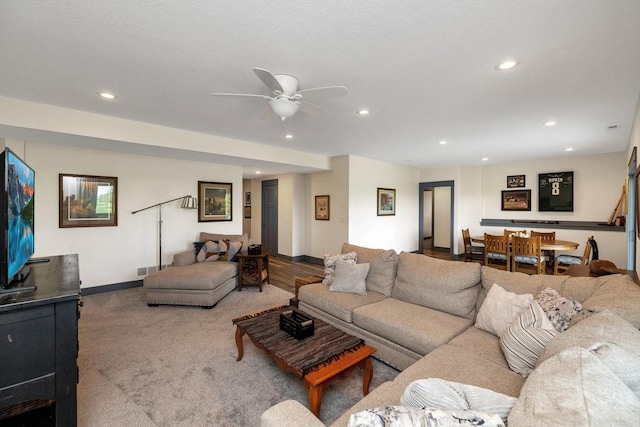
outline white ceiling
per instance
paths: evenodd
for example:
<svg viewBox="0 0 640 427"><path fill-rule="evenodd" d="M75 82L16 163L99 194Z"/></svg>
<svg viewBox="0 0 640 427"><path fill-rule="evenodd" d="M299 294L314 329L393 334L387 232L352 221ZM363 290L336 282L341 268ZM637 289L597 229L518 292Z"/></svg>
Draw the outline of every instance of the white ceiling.
<svg viewBox="0 0 640 427"><path fill-rule="evenodd" d="M482 164L482 156L492 163L625 151L640 93L640 0L421 0L237 1L188 0L180 1L132 0L1 0L0 5L0 95L8 97L330 156L349 154L419 167ZM315 102L331 113L304 109L290 120L259 119L267 101L256 98L211 97L209 92L270 93L251 70L254 66L299 77L300 89L341 84L349 88L350 96ZM519 67L506 71L496 71L495 66L508 57L519 61ZM235 158L231 161L245 167L246 175L261 165ZM113 91L119 98L109 102L95 95L102 90ZM361 107L372 110L367 118L355 114ZM547 120L557 120L556 127L544 127ZM282 136L289 131L295 136L291 141ZM172 155L180 156L178 145Z"/></svg>

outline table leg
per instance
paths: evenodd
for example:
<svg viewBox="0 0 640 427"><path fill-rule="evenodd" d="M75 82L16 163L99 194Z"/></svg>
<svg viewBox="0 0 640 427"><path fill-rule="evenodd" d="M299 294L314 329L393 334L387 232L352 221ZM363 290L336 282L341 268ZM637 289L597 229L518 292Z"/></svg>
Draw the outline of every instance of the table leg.
<svg viewBox="0 0 640 427"><path fill-rule="evenodd" d="M319 418L321 404L324 390L328 387L328 383L323 383L316 386L309 385L308 392L309 402L309 406L310 410L315 416Z"/></svg>
<svg viewBox="0 0 640 427"><path fill-rule="evenodd" d="M238 351L237 361L240 361L243 357L243 340L242 340L244 333L239 326L237 326L235 336L236 343Z"/></svg>
<svg viewBox="0 0 640 427"><path fill-rule="evenodd" d="M360 363L363 370L363 395L366 396L369 392L369 386L370 386L373 374L373 368L371 360L372 358L368 357Z"/></svg>

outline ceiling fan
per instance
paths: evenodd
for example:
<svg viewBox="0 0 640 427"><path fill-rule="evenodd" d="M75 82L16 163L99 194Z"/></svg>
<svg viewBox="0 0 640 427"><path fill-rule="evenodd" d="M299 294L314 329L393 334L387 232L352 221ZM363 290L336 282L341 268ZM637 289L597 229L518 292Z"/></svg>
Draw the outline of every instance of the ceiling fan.
<svg viewBox="0 0 640 427"><path fill-rule="evenodd" d="M301 107L301 103L321 110L323 109L309 102L325 98L345 96L349 93L348 89L343 86L335 86L321 87L299 90L298 89L299 80L293 76L285 74L278 74L274 75L270 72L264 69L258 68L253 68L254 72L261 81L271 90L272 96L253 94L225 93L211 93L211 95L218 96L234 96L255 97L269 100L270 109L268 109L262 114L261 118L267 118L273 113L283 120L293 117Z"/></svg>

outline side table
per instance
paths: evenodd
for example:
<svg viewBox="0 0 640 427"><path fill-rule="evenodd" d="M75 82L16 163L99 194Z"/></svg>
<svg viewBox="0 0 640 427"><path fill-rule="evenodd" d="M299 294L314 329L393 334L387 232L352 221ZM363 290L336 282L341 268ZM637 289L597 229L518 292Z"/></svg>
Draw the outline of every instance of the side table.
<svg viewBox="0 0 640 427"><path fill-rule="evenodd" d="M297 277L295 279L295 297L289 300L291 305L298 307L298 295L300 287L309 284L322 282L324 276L312 275L303 278Z"/></svg>
<svg viewBox="0 0 640 427"><path fill-rule="evenodd" d="M262 287L263 283L268 283L269 277L269 257L271 250L260 254L251 255L247 254L242 254L236 255L238 262L238 291L241 291L243 286L251 285L254 286L259 286L259 291L262 292Z"/></svg>

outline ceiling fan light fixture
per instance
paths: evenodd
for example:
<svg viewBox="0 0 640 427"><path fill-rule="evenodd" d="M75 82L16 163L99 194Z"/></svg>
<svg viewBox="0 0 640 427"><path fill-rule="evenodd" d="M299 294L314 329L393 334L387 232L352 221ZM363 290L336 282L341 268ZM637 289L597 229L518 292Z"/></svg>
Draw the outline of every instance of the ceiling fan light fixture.
<svg viewBox="0 0 640 427"><path fill-rule="evenodd" d="M280 97L269 101L269 104L274 113L278 116L284 121L285 119L293 117L297 113L300 108L300 103L296 101L292 101L284 97Z"/></svg>

